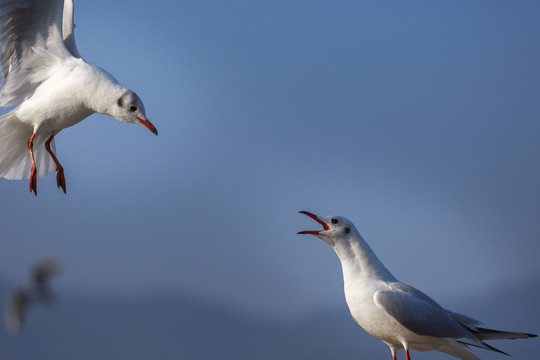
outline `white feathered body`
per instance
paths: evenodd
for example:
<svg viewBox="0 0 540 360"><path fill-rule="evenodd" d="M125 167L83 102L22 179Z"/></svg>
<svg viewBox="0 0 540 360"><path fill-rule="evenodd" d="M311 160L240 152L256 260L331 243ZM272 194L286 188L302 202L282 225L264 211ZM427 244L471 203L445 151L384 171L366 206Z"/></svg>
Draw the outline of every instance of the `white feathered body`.
<svg viewBox="0 0 540 360"><path fill-rule="evenodd" d="M143 105L137 95L120 85L111 75L95 66L85 62L79 53L75 43L73 29L73 0L0 0L0 63L2 75L2 83L0 87L0 106L17 106L14 110L0 117L0 176L9 179L24 179L30 177L31 165L28 143L34 133L33 150L38 176L42 177L56 170L56 164L44 147L44 142L65 128L73 126L95 112L111 115L121 121L142 124L157 135L157 130L146 118ZM50 149L55 152L54 139Z"/></svg>
<svg viewBox="0 0 540 360"><path fill-rule="evenodd" d="M394 351L404 348L405 343L410 350L423 351L436 350L448 353L465 360L479 360L479 358L469 351L463 344L448 338L442 337L421 335L412 331L400 323L395 317L388 313L379 301L379 296L387 292L399 292L401 288L420 293L419 291L399 282L382 263L355 229L347 236L343 236L341 241L330 243L340 259L343 273L345 298L351 314L355 321L368 333L384 342ZM461 339L465 342L480 346L482 342L469 338ZM421 299L420 301L432 302L432 300ZM410 308L411 313L419 309ZM432 306L438 306L433 301ZM441 308L441 312L446 312Z"/></svg>
<svg viewBox="0 0 540 360"><path fill-rule="evenodd" d="M430 297L413 287L398 281L383 264L362 237L351 221L343 217L337 216L321 218L307 211L300 211L323 226L323 230L307 230L298 233L315 235L333 248L340 260L343 274L345 298L351 314L355 321L369 334L383 341L389 346L394 360L398 350L404 349L409 360L409 350L426 351L433 350L447 353L463 360L481 360L468 349L469 345L505 354L507 354L487 344L482 340L512 339L537 337L533 334L503 331L481 327L481 323L473 318L443 308Z"/></svg>
<svg viewBox="0 0 540 360"><path fill-rule="evenodd" d="M42 177L56 170L55 164L45 150L44 143L51 135L55 135L63 129L76 124L95 112L107 113L111 102L99 103L96 99L109 99L114 95L120 96L125 89L118 84L110 75L93 65L87 63L81 58L70 57L64 58L59 58L49 54L44 50L37 50L43 57L45 66L39 71L33 72L31 80L41 84L37 87L32 95L10 112L0 117L0 176L9 179L29 179L31 165L27 144L33 132L36 134L33 142L34 154L38 171L38 176ZM106 92L108 96L88 96L100 92ZM51 147L54 152L54 140Z"/></svg>
<svg viewBox="0 0 540 360"><path fill-rule="evenodd" d="M344 281L344 291L346 301L353 319L369 334L396 348L400 348L404 339L416 338L420 345L424 337L413 333L401 325L391 316L377 305L373 295L379 291L389 290L388 281L397 281L393 275L380 263L376 257L366 257L366 251L372 253L370 248L354 241L341 250L338 245L335 249L341 261Z"/></svg>
<svg viewBox="0 0 540 360"><path fill-rule="evenodd" d="M405 341L408 345L409 349L419 351L437 350L452 354L462 359L473 360L480 359L465 349L463 345L445 338L440 338L419 335L409 330L403 326L385 311L377 304L375 294L380 291L390 291L391 289L386 281L376 280L370 279L366 276L358 276L358 272L349 267L349 264L343 265L343 269L345 298L352 317L366 332L386 343L389 347L397 350L402 348Z"/></svg>
<svg viewBox="0 0 540 360"><path fill-rule="evenodd" d="M48 79L39 86L31 97L23 102L13 111L13 115L22 123L30 126L36 130L36 135L40 132L48 133L57 132L70 126L74 125L95 112L85 105L86 100L80 97L86 93L80 89L88 84L92 84L89 77L85 80L85 76L90 65L85 63L82 59L73 58L69 58L63 61L58 61L58 66L52 66L43 71L48 73ZM54 101L49 101L52 97Z"/></svg>
<svg viewBox="0 0 540 360"><path fill-rule="evenodd" d="M373 294L378 291L387 288L384 282L376 282L363 279L357 277L351 278L347 276L345 283L344 289L346 301L353 318L363 329L371 335L387 343L394 343L398 342L396 336L397 335L395 331L397 323L393 318L379 308L376 304L373 298ZM393 331L388 331L390 329Z"/></svg>

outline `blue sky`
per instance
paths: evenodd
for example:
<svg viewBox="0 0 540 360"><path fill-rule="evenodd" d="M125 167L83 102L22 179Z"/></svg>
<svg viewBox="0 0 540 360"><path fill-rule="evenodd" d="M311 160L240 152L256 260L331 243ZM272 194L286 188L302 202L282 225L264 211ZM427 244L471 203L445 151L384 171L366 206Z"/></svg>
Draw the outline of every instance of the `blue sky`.
<svg viewBox="0 0 540 360"><path fill-rule="evenodd" d="M42 254L57 254L64 262L64 272L54 284L60 293L118 297L173 293L222 304L254 317L289 320L345 305L339 261L330 248L315 238L295 234L319 226L297 212L304 209L322 215L341 215L351 219L380 258L398 279L417 287L450 309L467 312L452 305L474 302L517 284L540 284L540 221L540 121L540 36L539 3L532 1L461 2L449 1L215 1L109 2L76 2L77 44L83 57L113 74L123 84L138 93L160 135L156 137L142 127L124 124L97 114L56 136L57 155L66 170L67 196L57 189L54 176L38 179L38 198L29 193L27 181L0 180L3 235L0 244L0 280L11 285L25 280L28 264ZM538 324L517 308L498 309L486 304L482 314L469 314L496 324L502 310L511 309L522 322L510 324L517 330L538 331Z"/></svg>

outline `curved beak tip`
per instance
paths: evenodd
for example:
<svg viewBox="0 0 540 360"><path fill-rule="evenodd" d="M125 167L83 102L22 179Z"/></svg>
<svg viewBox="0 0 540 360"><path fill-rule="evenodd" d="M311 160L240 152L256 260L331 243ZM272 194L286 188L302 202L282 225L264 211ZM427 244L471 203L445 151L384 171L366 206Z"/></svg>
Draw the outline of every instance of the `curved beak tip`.
<svg viewBox="0 0 540 360"><path fill-rule="evenodd" d="M148 120L146 120L139 118L140 123L148 129L153 133L156 135L158 135L158 132L154 125Z"/></svg>

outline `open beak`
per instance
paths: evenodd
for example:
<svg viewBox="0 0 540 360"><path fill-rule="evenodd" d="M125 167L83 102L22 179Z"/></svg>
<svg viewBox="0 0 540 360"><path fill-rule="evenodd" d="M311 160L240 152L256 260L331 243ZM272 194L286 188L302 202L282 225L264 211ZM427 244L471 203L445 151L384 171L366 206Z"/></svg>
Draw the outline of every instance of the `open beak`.
<svg viewBox="0 0 540 360"><path fill-rule="evenodd" d="M299 234L308 234L317 235L321 232L327 231L331 228L323 221L316 216L316 215L306 211L300 211L300 213L304 214L310 217L319 223L323 226L323 230L315 230L301 231L297 233Z"/></svg>
<svg viewBox="0 0 540 360"><path fill-rule="evenodd" d="M145 126L147 128L156 135L158 135L158 131L157 130L154 126L149 120L145 120L138 117L139 121L140 121L141 125Z"/></svg>

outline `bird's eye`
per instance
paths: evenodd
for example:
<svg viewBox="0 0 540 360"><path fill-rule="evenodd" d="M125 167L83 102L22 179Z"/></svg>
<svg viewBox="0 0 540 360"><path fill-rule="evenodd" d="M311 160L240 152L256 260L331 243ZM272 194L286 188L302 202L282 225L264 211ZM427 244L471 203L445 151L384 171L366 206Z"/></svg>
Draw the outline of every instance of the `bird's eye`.
<svg viewBox="0 0 540 360"><path fill-rule="evenodd" d="M334 224L335 225L339 223L339 220L335 218L334 217L331 221L333 225Z"/></svg>
<svg viewBox="0 0 540 360"><path fill-rule="evenodd" d="M131 105L130 108L130 110L134 112L135 110L136 112L137 108L135 105Z"/></svg>

